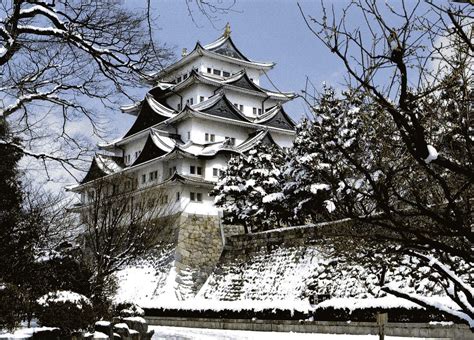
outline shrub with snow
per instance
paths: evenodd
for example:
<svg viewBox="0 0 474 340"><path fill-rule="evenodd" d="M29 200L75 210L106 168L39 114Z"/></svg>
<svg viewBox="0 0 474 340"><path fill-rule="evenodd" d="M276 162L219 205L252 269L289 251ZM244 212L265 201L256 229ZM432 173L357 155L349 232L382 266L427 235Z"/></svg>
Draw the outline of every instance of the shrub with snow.
<svg viewBox="0 0 474 340"><path fill-rule="evenodd" d="M124 303L120 303L115 306L115 315L118 316L125 318L126 317L143 317L145 314L144 310L137 305L133 303L129 302L122 302Z"/></svg>
<svg viewBox="0 0 474 340"><path fill-rule="evenodd" d="M54 291L56 292L51 292L41 297L37 300L38 309L36 314L38 321L42 326L59 327L63 334L70 334L76 331L84 330L88 328L93 324L94 320L93 306L89 299L83 295L69 291Z"/></svg>

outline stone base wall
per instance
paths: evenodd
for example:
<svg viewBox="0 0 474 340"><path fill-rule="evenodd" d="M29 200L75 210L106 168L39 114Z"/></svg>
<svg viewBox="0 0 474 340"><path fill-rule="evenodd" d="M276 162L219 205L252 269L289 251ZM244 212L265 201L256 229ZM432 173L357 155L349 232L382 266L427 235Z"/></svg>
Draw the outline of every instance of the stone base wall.
<svg viewBox="0 0 474 340"><path fill-rule="evenodd" d="M214 216L198 215L183 213L180 218L179 227L178 242L175 255L175 262L177 277L178 296L183 299L194 296L199 290L215 267L220 257L223 247L222 236L219 216Z"/></svg>
<svg viewBox="0 0 474 340"><path fill-rule="evenodd" d="M218 319L166 317L146 317L149 324L154 325L178 327L189 327L215 329L242 330L252 331L283 332L315 333L324 334L378 335L380 330L378 326L375 322L352 322L320 321L273 320L243 319ZM439 339L465 340L472 339L472 333L466 325L453 324L447 325L436 324L436 325L421 323L389 323L385 325L385 335L389 336L406 337L419 337Z"/></svg>

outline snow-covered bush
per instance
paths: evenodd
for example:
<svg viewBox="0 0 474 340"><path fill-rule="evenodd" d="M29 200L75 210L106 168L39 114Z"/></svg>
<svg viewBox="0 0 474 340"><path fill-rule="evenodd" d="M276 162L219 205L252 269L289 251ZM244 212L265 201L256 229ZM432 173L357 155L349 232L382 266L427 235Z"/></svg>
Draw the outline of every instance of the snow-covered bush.
<svg viewBox="0 0 474 340"><path fill-rule="evenodd" d="M115 307L115 316L126 317L142 317L146 314L145 313L143 309L137 305L131 302L124 302L117 304Z"/></svg>
<svg viewBox="0 0 474 340"><path fill-rule="evenodd" d="M59 327L63 334L70 334L76 331L84 330L90 327L94 321L94 314L92 304L88 298L83 295L69 291L54 291L56 292L51 292L41 297L37 300L38 309L36 314L38 321L42 326Z"/></svg>

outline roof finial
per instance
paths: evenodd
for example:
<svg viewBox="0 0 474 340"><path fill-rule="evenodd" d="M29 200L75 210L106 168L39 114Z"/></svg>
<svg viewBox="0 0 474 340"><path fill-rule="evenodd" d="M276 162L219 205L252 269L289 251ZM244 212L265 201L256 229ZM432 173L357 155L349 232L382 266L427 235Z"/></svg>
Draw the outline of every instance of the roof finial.
<svg viewBox="0 0 474 340"><path fill-rule="evenodd" d="M229 22L228 21L225 27L224 33L224 37L226 37L226 38L230 36L231 32L231 30Z"/></svg>

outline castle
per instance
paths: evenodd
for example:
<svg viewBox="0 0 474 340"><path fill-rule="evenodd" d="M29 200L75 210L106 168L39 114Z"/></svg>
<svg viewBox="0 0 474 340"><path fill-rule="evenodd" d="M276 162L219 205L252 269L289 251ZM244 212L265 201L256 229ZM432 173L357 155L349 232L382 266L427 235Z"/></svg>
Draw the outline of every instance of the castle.
<svg viewBox="0 0 474 340"><path fill-rule="evenodd" d="M274 63L252 61L240 52L231 39L229 24L223 35L213 42L203 46L198 42L189 54L184 48L181 59L152 76L154 85L141 102L122 107L123 111L138 118L123 137L110 143L98 146L107 154L96 154L87 174L78 186L74 187L73 191L81 193L81 203L85 204L95 196L91 185L96 179L126 173L128 178L133 178L137 189L154 186L166 187L167 199L174 202L178 211L194 214L217 215L218 210L213 203L213 198L208 195L231 156L250 150L259 141L273 142L285 149L292 146L295 125L284 110L282 104L294 98L295 94L271 91L260 86L260 77L273 68Z"/></svg>
<svg viewBox="0 0 474 340"><path fill-rule="evenodd" d="M112 185L108 194L126 191L136 195L155 190L164 192L160 204L166 203L173 207L165 213L181 216L175 227L163 231L163 239L168 240L169 257L162 266L163 270L176 270L178 290L187 291L180 296L191 296L197 292L216 264L223 248L225 236L241 233L242 229L229 227L225 231L220 222L219 211L209 194L231 157L247 152L259 142L276 144L285 149L292 147L295 134L295 124L284 110L282 105L295 97L294 93L285 93L268 90L260 86L260 78L274 67L274 63L252 61L240 52L231 39L228 23L224 33L212 43L203 46L198 42L189 54L183 48L182 59L151 76L153 86L142 101L122 108L123 112L136 116L135 122L123 137L107 144L99 145L103 152L96 154L86 175L81 182L69 190L80 193L81 201L76 207L77 213L93 202L95 197L99 196L95 186L102 178Z"/></svg>

